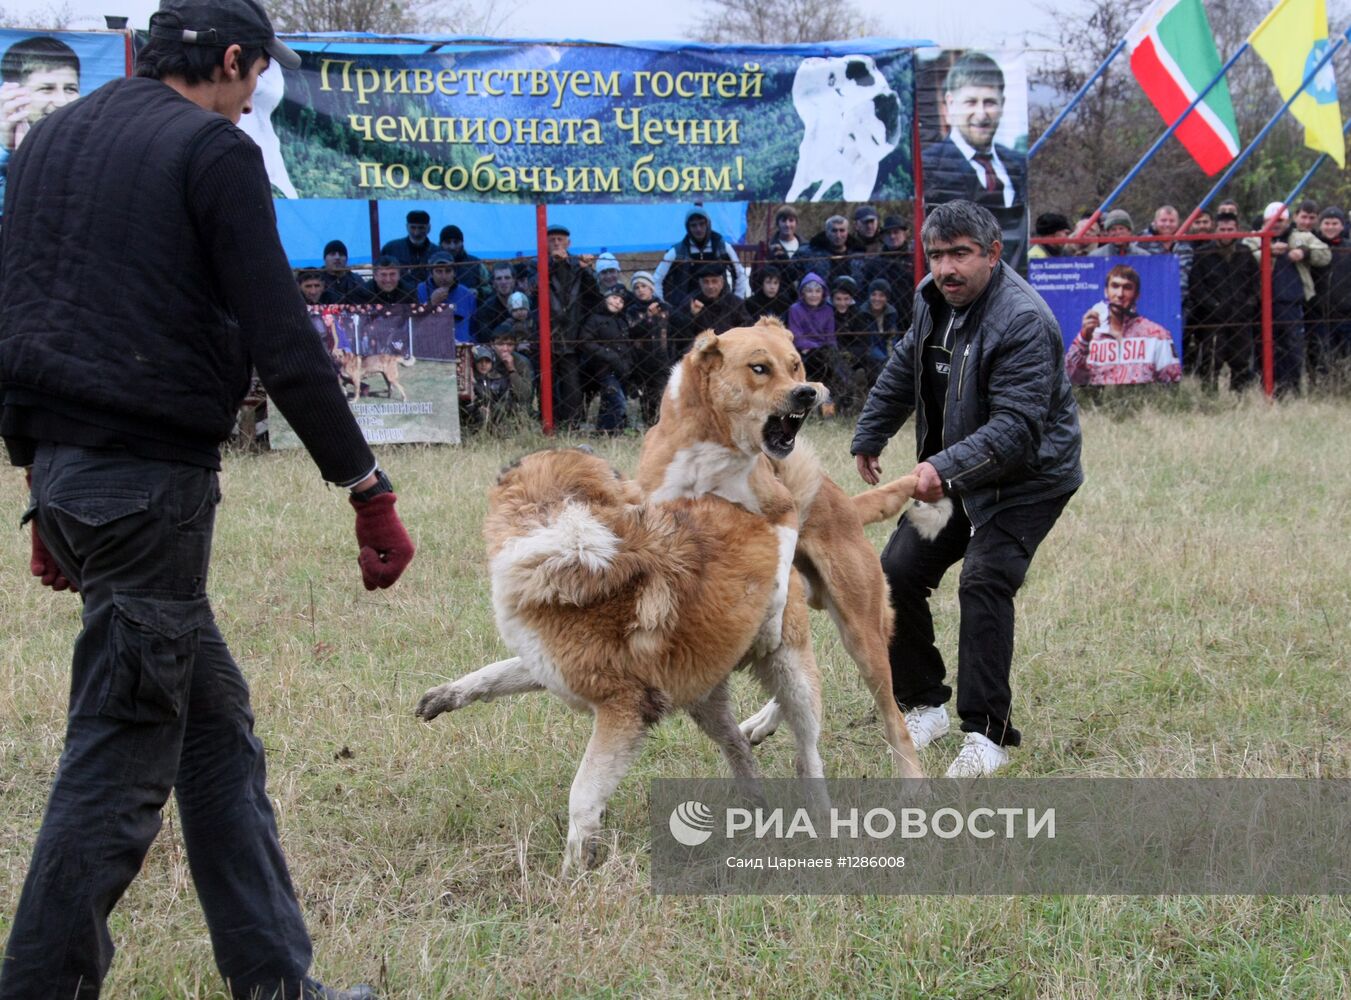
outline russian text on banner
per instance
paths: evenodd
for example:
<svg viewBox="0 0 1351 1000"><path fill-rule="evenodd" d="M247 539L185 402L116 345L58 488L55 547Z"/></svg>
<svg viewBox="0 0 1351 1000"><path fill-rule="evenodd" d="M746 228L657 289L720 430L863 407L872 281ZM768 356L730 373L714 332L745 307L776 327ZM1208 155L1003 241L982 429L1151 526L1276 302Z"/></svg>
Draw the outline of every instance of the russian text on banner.
<svg viewBox="0 0 1351 1000"><path fill-rule="evenodd" d="M1201 0L1157 0L1147 8L1126 36L1134 76L1167 125L1171 126L1220 71L1221 61ZM1237 125L1227 81L1212 88L1203 101L1188 115L1175 134L1207 176L1215 174L1235 158L1240 148Z"/></svg>
<svg viewBox="0 0 1351 1000"><path fill-rule="evenodd" d="M1300 89L1307 75L1323 58L1329 46L1325 0L1282 0L1252 33L1248 41L1269 67L1281 96L1287 100ZM1333 66L1329 60L1292 104L1291 111L1305 129L1306 147L1329 154L1341 167L1345 168L1345 145Z"/></svg>

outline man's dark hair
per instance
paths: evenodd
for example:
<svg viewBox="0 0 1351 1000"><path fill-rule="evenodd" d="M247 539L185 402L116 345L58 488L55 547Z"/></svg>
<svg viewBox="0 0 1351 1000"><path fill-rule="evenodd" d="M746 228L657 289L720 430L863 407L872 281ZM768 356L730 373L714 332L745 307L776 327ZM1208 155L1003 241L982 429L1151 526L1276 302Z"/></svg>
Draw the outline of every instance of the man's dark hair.
<svg viewBox="0 0 1351 1000"><path fill-rule="evenodd" d="M307 281L314 280L323 281L325 276L322 271L315 269L304 269L297 272L297 284L303 284Z"/></svg>
<svg viewBox="0 0 1351 1000"><path fill-rule="evenodd" d="M994 243L1002 241L1002 231L998 222L988 209L967 200L956 200L933 207L926 219L921 231L921 241L926 250L934 242L949 244L968 237L976 242L987 256L992 251Z"/></svg>
<svg viewBox="0 0 1351 1000"><path fill-rule="evenodd" d="M439 232L438 242L445 242L454 241L464 243L464 236L460 227L454 224L450 224L443 227Z"/></svg>
<svg viewBox="0 0 1351 1000"><path fill-rule="evenodd" d="M774 221L776 225L784 219L797 219L798 215L795 209L791 206L786 205L779 208L776 212L774 217Z"/></svg>
<svg viewBox="0 0 1351 1000"><path fill-rule="evenodd" d="M1310 199L1304 199L1298 206L1297 212L1304 212L1313 214L1317 214L1319 210L1318 204L1314 201Z"/></svg>
<svg viewBox="0 0 1351 1000"><path fill-rule="evenodd" d="M1232 222L1236 225L1242 226L1240 218L1237 214L1230 212L1220 212L1214 216L1214 221L1216 225L1222 222Z"/></svg>
<svg viewBox="0 0 1351 1000"><path fill-rule="evenodd" d="M397 269L401 267L400 261L395 257L388 255L382 255L375 260L373 264L373 268L395 268Z"/></svg>
<svg viewBox="0 0 1351 1000"><path fill-rule="evenodd" d="M1005 85L1004 76L997 62L988 55L978 52L966 52L953 63L946 76L943 89L945 93L954 93L964 87L970 86L993 87L1003 94Z"/></svg>
<svg viewBox="0 0 1351 1000"><path fill-rule="evenodd" d="M494 264L492 268L492 273L495 277L499 273L506 273L515 279L515 269L513 264L508 261L499 261Z"/></svg>
<svg viewBox="0 0 1351 1000"><path fill-rule="evenodd" d="M156 37L152 36L149 41L138 53L135 68L135 76L159 80L169 77L181 78L191 85L210 82L223 62L227 47L184 43L176 38ZM241 72L247 74L258 60L267 58L265 50L260 46L241 46ZM166 18L179 20L177 14L162 11L156 13L151 19Z"/></svg>
<svg viewBox="0 0 1351 1000"><path fill-rule="evenodd" d="M1127 265L1122 264L1115 266L1108 271L1104 281L1104 288L1108 285L1114 277L1118 277L1128 281L1133 285L1138 295L1141 288L1140 278L1138 272L1133 268Z"/></svg>
<svg viewBox="0 0 1351 1000"><path fill-rule="evenodd" d="M79 58L70 46L60 40L46 36L35 36L18 41L8 48L0 60L0 80L6 83L21 83L30 73L41 70L71 68L79 75L80 69Z"/></svg>
<svg viewBox="0 0 1351 1000"><path fill-rule="evenodd" d="M1035 234L1042 237L1051 236L1062 230L1068 230L1072 228L1067 217L1059 213L1049 212L1038 216L1035 223Z"/></svg>

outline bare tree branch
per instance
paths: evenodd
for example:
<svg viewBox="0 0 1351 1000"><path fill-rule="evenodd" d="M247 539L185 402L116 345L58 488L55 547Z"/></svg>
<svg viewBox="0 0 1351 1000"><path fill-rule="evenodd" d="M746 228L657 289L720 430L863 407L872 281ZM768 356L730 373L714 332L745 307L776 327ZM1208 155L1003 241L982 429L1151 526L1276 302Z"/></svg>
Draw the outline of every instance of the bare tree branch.
<svg viewBox="0 0 1351 1000"><path fill-rule="evenodd" d="M71 27L76 15L69 2L47 4L26 13L20 12L12 12L0 6L0 28L29 28L41 30L64 30Z"/></svg>
<svg viewBox="0 0 1351 1000"><path fill-rule="evenodd" d="M498 33L517 12L518 4L476 4L468 0L269 0L266 6L277 30L284 32L320 32L331 31L372 32L388 34L448 34L483 36Z"/></svg>
<svg viewBox="0 0 1351 1000"><path fill-rule="evenodd" d="M766 44L800 43L854 38L876 33L880 30L876 20L862 13L851 0L702 0L705 10L689 37L715 43L735 43L740 42Z"/></svg>

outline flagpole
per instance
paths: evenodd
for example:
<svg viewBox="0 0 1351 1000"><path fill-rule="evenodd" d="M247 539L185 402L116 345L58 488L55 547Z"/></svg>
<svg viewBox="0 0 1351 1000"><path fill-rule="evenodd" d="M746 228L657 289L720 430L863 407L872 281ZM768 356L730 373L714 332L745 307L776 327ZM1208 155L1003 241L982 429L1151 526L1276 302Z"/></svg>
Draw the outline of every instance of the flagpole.
<svg viewBox="0 0 1351 1000"><path fill-rule="evenodd" d="M1219 82L1224 79L1227 72L1242 54L1251 46L1246 40L1224 64L1218 73L1155 142L1119 184L1107 197L1094 214L1092 221L1096 221L1108 209L1166 142Z"/></svg>
<svg viewBox="0 0 1351 1000"><path fill-rule="evenodd" d="M1291 204L1320 168L1329 158L1329 154L1325 152L1318 157L1303 177L1287 196L1284 202L1287 206ZM1344 136L1351 130L1351 118L1348 119L1342 130Z"/></svg>
<svg viewBox="0 0 1351 1000"><path fill-rule="evenodd" d="M1069 114L1086 95L1088 91L1126 46L1125 36L1116 45L1098 68L1081 87L1066 106L1030 148L1027 155L1029 160L1055 131Z"/></svg>
<svg viewBox="0 0 1351 1000"><path fill-rule="evenodd" d="M1341 37L1330 47L1323 57L1305 76L1299 88L1292 94L1247 147L1239 155L1179 228L1178 232L1185 232L1215 196L1246 161L1251 154L1265 139L1275 125L1284 115L1322 69L1326 66L1345 43L1347 38Z"/></svg>

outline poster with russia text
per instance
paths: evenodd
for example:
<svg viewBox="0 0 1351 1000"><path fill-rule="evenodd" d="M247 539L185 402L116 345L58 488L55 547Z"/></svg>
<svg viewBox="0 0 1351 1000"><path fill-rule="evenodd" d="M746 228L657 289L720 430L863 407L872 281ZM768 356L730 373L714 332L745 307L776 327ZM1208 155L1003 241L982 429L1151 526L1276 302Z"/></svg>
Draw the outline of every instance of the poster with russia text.
<svg viewBox="0 0 1351 1000"><path fill-rule="evenodd" d="M260 83L251 121L243 123L262 147L277 196L307 199L445 199L528 204L906 199L912 196L912 49L901 43L872 40L779 48L638 43L631 45L386 39L318 41L315 35L292 40L304 62L297 72L271 67Z"/></svg>
<svg viewBox="0 0 1351 1000"><path fill-rule="evenodd" d="M1170 254L1041 258L1030 261L1029 281L1050 307L1061 329L1067 374L1074 385L1092 386L1178 382L1181 378L1182 336L1182 300L1178 259Z"/></svg>

